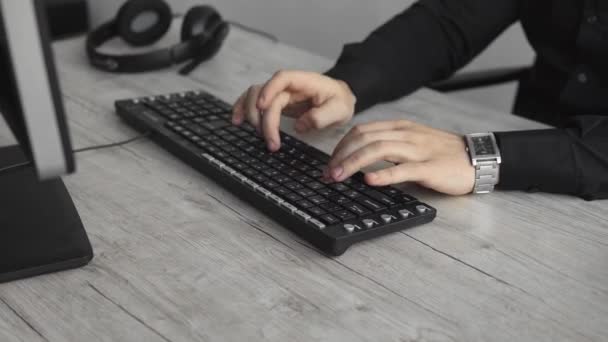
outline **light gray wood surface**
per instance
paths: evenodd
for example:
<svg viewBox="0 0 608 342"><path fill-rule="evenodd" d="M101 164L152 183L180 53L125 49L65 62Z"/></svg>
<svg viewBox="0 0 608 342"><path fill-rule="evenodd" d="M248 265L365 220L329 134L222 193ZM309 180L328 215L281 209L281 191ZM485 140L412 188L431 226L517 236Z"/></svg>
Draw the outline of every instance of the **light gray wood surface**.
<svg viewBox="0 0 608 342"><path fill-rule="evenodd" d="M608 202L590 202L559 195L500 192L484 196L448 197L405 184L405 189L439 209L435 222L357 245L338 258L327 258L284 228L149 141L143 140L123 147L78 154L78 173L64 178L90 236L96 255L92 263L84 268L0 285L0 341L459 341L606 341L608 332ZM200 67L190 78L179 77L174 70L135 75L114 75L92 70L86 63L82 39L64 41L54 46L75 147L119 141L137 134L114 115L113 102L117 99L201 88L231 102L251 83L264 81L278 68L294 68L322 71L332 62L290 46L279 45L234 28L218 57ZM390 118L405 118L458 132L539 128L538 124L455 100L424 89L402 101L376 107L355 119L353 123ZM301 137L328 152L349 126ZM5 128L0 131L0 142L10 141ZM283 129L292 132L289 120L284 120Z"/></svg>

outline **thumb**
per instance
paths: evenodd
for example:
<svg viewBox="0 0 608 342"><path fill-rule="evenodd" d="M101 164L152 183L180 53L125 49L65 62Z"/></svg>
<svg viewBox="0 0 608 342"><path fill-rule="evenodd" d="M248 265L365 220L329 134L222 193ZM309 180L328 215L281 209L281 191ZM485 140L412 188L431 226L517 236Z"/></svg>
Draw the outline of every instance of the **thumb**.
<svg viewBox="0 0 608 342"><path fill-rule="evenodd" d="M299 133L304 133L313 130L322 129L335 123L341 121L343 116L338 109L335 100L330 100L317 107L314 107L301 115L295 122L295 130Z"/></svg>

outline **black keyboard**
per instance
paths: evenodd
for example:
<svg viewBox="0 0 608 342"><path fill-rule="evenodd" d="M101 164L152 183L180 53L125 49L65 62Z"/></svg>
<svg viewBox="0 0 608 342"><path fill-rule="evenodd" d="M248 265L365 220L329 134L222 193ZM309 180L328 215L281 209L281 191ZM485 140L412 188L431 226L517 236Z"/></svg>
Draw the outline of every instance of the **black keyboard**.
<svg viewBox="0 0 608 342"><path fill-rule="evenodd" d="M237 196L253 205L324 252L334 255L340 255L354 243L432 221L436 215L435 209L394 187L371 187L363 183L363 173L358 173L341 183L323 181L322 171L329 159L327 154L281 131L281 149L273 153L269 152L264 141L248 123L236 127L230 123L231 106L207 93L199 91L116 101L115 105L117 113L127 122L139 130L150 132L153 140L191 166L223 185Z"/></svg>

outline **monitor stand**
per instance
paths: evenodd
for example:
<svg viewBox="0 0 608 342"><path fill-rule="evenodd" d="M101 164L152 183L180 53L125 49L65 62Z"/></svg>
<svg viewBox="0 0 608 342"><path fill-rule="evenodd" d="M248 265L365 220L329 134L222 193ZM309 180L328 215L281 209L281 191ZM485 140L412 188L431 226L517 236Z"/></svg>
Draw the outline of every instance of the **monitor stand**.
<svg viewBox="0 0 608 342"><path fill-rule="evenodd" d="M61 179L40 182L33 167L0 173L0 283L27 277L79 267L87 264L94 257L91 246L79 216L68 192ZM25 157L18 146L0 147L0 168L25 161Z"/></svg>

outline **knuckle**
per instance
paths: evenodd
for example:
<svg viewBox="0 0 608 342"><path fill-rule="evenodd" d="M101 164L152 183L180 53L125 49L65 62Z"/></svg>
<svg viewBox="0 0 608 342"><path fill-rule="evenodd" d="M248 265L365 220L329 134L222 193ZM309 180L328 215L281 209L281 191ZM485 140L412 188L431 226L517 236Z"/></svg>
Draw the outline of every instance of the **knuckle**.
<svg viewBox="0 0 608 342"><path fill-rule="evenodd" d="M357 152L357 153L352 154L350 158L349 157L350 163L350 165L356 165L361 163L363 159L363 155L361 152Z"/></svg>
<svg viewBox="0 0 608 342"><path fill-rule="evenodd" d="M382 150L388 148L390 144L388 141L380 140L381 141L376 141L371 144L370 146L375 150Z"/></svg>
<svg viewBox="0 0 608 342"><path fill-rule="evenodd" d="M273 78L277 79L286 77L288 72L287 71L283 69L279 69L274 73Z"/></svg>
<svg viewBox="0 0 608 342"><path fill-rule="evenodd" d="M370 140L370 133L364 132L365 133L360 133L356 135L356 139L359 140L364 143Z"/></svg>
<svg viewBox="0 0 608 342"><path fill-rule="evenodd" d="M316 129L320 128L321 124L321 121L318 115L315 115L314 111L310 116L309 121L312 127Z"/></svg>
<svg viewBox="0 0 608 342"><path fill-rule="evenodd" d="M358 135L362 134L364 130L364 125L362 124L357 124L352 128L351 132Z"/></svg>
<svg viewBox="0 0 608 342"><path fill-rule="evenodd" d="M413 122L409 120L404 119L400 119L402 120L399 120L399 124L406 127L409 127L413 125Z"/></svg>
<svg viewBox="0 0 608 342"><path fill-rule="evenodd" d="M397 178L397 171L394 169L396 168L388 168L386 171L386 179L389 181L391 181Z"/></svg>

